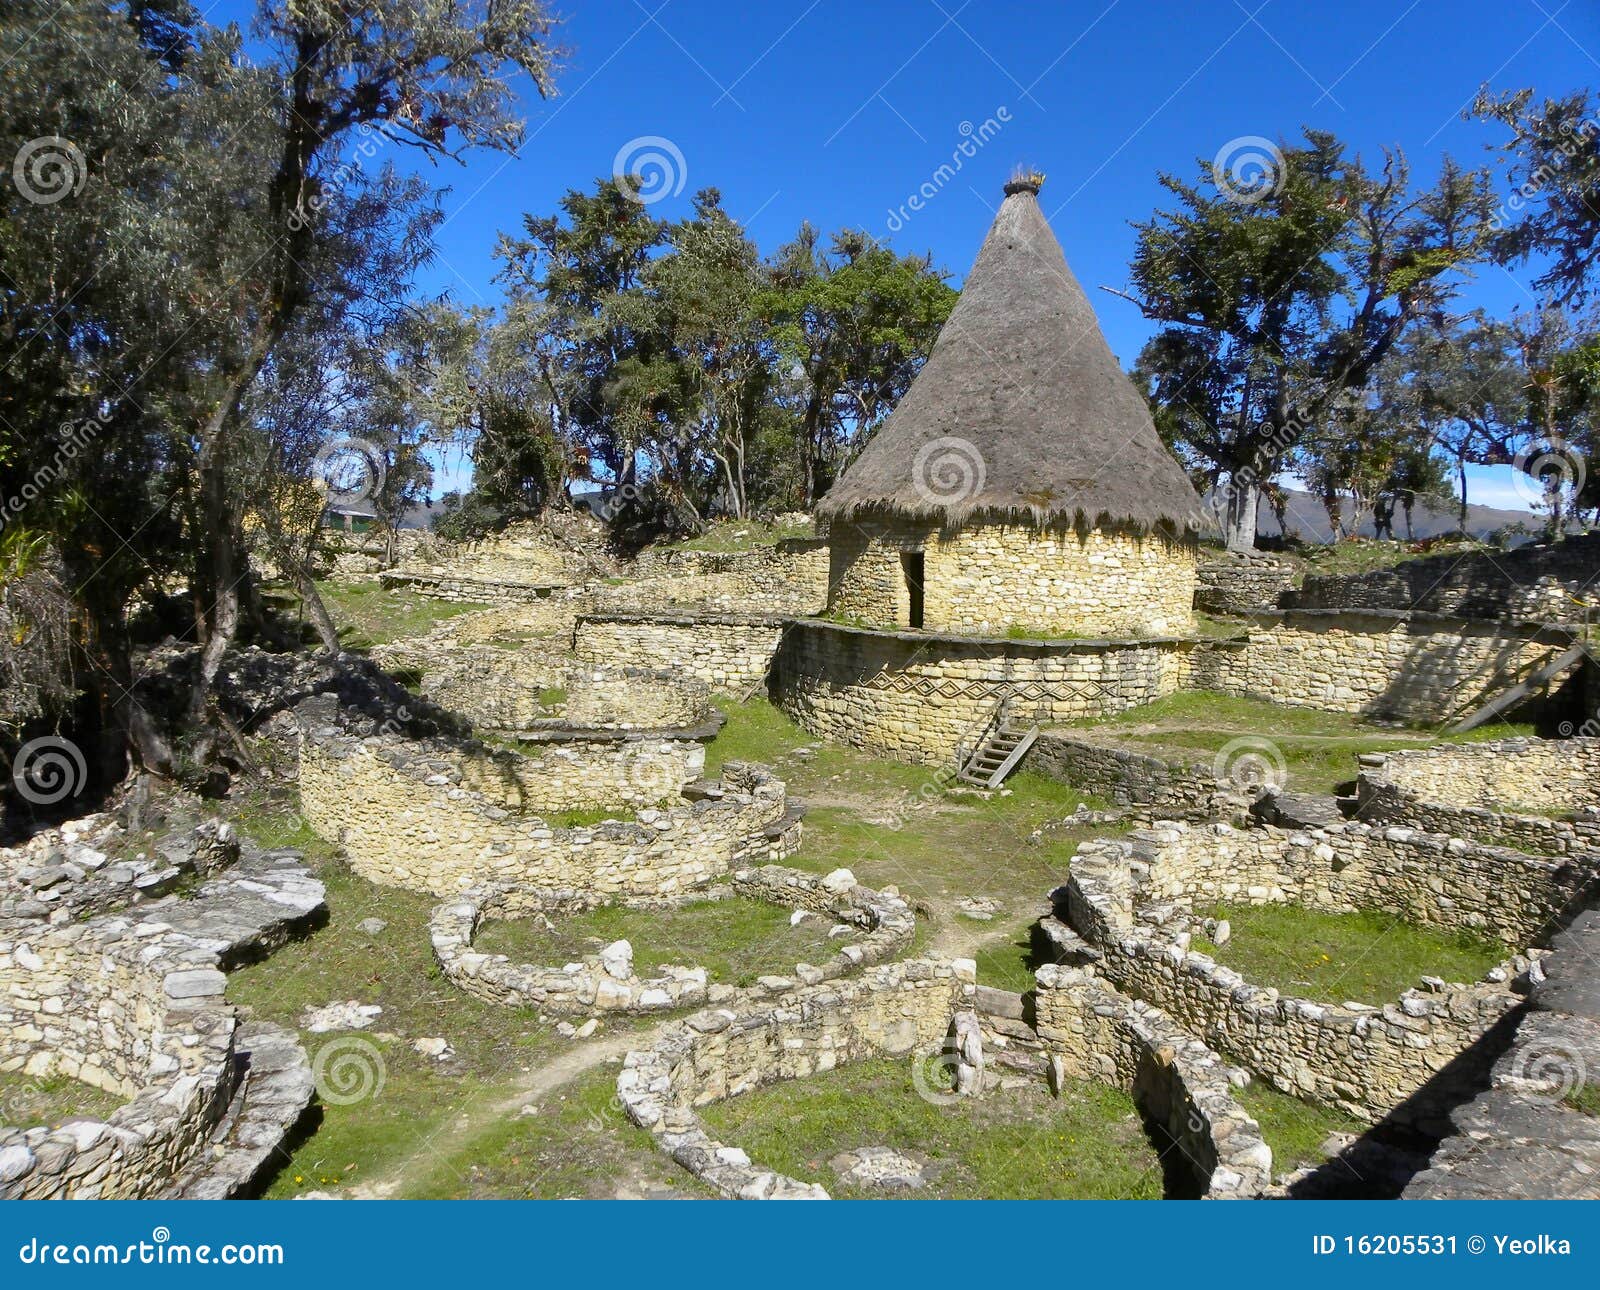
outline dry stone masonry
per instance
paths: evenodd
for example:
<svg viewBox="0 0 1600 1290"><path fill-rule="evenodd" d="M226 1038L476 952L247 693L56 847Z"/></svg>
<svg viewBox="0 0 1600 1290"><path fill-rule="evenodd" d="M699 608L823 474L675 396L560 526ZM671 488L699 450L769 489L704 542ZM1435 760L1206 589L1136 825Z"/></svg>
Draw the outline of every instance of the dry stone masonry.
<svg viewBox="0 0 1600 1290"><path fill-rule="evenodd" d="M1358 813L1364 821L1385 821L1551 855L1600 851L1600 738L1588 737L1562 740L1519 739L1362 755L1357 783Z"/></svg>
<svg viewBox="0 0 1600 1290"><path fill-rule="evenodd" d="M542 817L575 786L602 787L620 809L628 801L658 801L686 787L681 777L705 752L698 744L667 741L554 745L539 759L442 738L418 740L353 719L326 695L297 708L300 737L301 810L318 834L344 847L356 872L372 881L446 897L484 886L504 887L509 913L555 907L585 907L621 898L671 895L703 885L751 862L783 859L798 845L800 826L781 782L756 765L730 764L719 783L706 785L669 807L640 808L633 819L563 829ZM640 750L619 779L617 750Z"/></svg>
<svg viewBox="0 0 1600 1290"><path fill-rule="evenodd" d="M187 900L169 896L77 922L65 902L41 915L0 917L0 1069L40 1079L63 1076L130 1099L105 1122L77 1118L53 1127L0 1128L0 1198L230 1196L247 1189L272 1151L302 1116L314 1089L309 1063L294 1036L265 1024L245 1024L224 998L225 968L242 958L267 953L322 913L323 885L309 877L295 852L252 854L227 867ZM198 849L238 848L225 830L212 830Z"/></svg>
<svg viewBox="0 0 1600 1290"><path fill-rule="evenodd" d="M1053 895L1063 948L1086 943L1094 971L1124 993L1157 1005L1192 1033L1223 1049L1285 1092L1327 1103L1367 1121L1402 1113L1424 1125L1482 1073L1458 1059L1519 1004L1512 986L1533 969L1538 951L1515 954L1482 982L1456 986L1429 980L1391 1005L1330 1005L1280 996L1189 947L1203 925L1197 909L1218 901L1243 904L1294 903L1330 912L1378 909L1427 926L1476 928L1516 950L1548 940L1563 913L1592 893L1595 872L1585 867L1399 828L1377 829L1353 823L1304 833L1268 828L1240 831L1223 824L1199 828L1174 824L1080 847L1068 884Z"/></svg>
<svg viewBox="0 0 1600 1290"><path fill-rule="evenodd" d="M554 967L512 963L507 957L473 951L472 941L482 920L500 915L506 908L505 891L472 890L435 908L430 923L431 944L445 976L469 994L495 1004L530 1007L556 1014L659 1011L703 1003L720 993L731 999L732 989L716 990L703 967L666 964L644 979L635 974L632 944L618 941L580 962ZM811 985L893 957L911 943L916 924L908 903L893 891L879 892L856 885L847 870L824 877L774 865L736 872L727 887L696 890L684 898L708 899L722 891L827 915L848 932L832 960L819 965L797 963L792 977L761 977L756 990L761 994L782 995L800 983Z"/></svg>

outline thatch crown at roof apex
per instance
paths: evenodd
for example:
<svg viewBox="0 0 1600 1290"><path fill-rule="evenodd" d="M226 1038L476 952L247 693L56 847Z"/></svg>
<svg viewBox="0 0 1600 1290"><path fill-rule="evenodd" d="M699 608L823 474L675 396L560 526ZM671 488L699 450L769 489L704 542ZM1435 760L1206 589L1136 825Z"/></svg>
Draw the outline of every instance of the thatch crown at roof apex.
<svg viewBox="0 0 1600 1290"><path fill-rule="evenodd" d="M1035 523L1193 530L1201 526L1202 505L1179 464L1161 443L1144 400L1118 363L1039 206L1033 183L1013 183L925 366L888 420L817 507L818 516L836 520L895 514L955 525L977 518L1030 519Z"/></svg>

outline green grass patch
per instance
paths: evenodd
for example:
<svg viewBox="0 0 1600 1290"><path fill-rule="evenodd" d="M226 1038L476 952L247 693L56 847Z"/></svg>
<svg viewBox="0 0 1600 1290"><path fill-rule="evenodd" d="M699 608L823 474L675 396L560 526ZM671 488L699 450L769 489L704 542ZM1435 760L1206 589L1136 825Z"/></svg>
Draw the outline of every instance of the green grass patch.
<svg viewBox="0 0 1600 1290"><path fill-rule="evenodd" d="M350 649L363 649L426 633L438 623L462 614L489 608L486 604L448 601L422 596L410 591L385 589L379 582L321 582L317 584L318 591L339 630L341 643Z"/></svg>
<svg viewBox="0 0 1600 1290"><path fill-rule="evenodd" d="M821 964L833 957L840 942L828 940L829 919L809 918L790 926L790 908L738 897L700 902L669 910L637 910L613 905L556 920L550 932L532 920L498 920L485 923L475 941L475 950L506 955L514 961L556 966L594 955L601 946L620 939L628 939L633 949L636 974L647 977L664 964L706 968L710 981L749 986L761 975L792 975L798 962Z"/></svg>
<svg viewBox="0 0 1600 1290"><path fill-rule="evenodd" d="M1031 938L1025 930L1019 937L1009 938L1002 943L985 945L976 951L977 981L982 985L1021 993L1025 993L1035 988L1034 972L1036 967L1031 953Z"/></svg>
<svg viewBox="0 0 1600 1290"><path fill-rule="evenodd" d="M1336 1004L1349 1000L1375 1005L1392 1002L1427 974L1458 982L1475 982L1506 955L1501 945L1466 931L1447 932L1408 923L1392 915L1371 911L1334 915L1289 905L1216 907L1212 916L1229 919L1232 937L1221 949L1197 937L1193 947L1243 974L1254 985L1276 987L1285 995Z"/></svg>
<svg viewBox="0 0 1600 1290"><path fill-rule="evenodd" d="M789 538L805 538L815 536L814 526L807 521L781 525L752 520L714 522L700 535L670 545L668 549L674 549L726 553L750 551Z"/></svg>
<svg viewBox="0 0 1600 1290"><path fill-rule="evenodd" d="M443 979L431 954L426 925L436 897L371 884L352 873L289 806L257 799L236 805L231 814L238 827L266 847L301 846L327 888L329 920L323 928L230 975L227 996L254 1015L296 1030L304 1008L352 999L384 1008L370 1029L352 1034L301 1034L312 1061L327 1044L358 1039L366 1046L348 1070L372 1072L368 1095L344 1106L323 1098L321 1124L286 1160L265 1194L285 1198L311 1189L355 1185L414 1156L419 1142L445 1132L456 1119L504 1093L514 1080L565 1044L527 1010L496 1007L471 998ZM443 1063L414 1052L412 1039L443 1036L455 1050L455 1058ZM388 925L375 936L362 932L357 924L374 917Z"/></svg>
<svg viewBox="0 0 1600 1290"><path fill-rule="evenodd" d="M1237 1094L1239 1103L1259 1123L1263 1137L1272 1151L1275 1174L1321 1163L1328 1158L1321 1145L1335 1132L1361 1133L1366 1126L1342 1113L1278 1091L1258 1078Z"/></svg>
<svg viewBox="0 0 1600 1290"><path fill-rule="evenodd" d="M96 1088L67 1076L56 1075L37 1077L19 1072L0 1073L0 1125L27 1128L42 1125L54 1128L71 1119L106 1120L129 1100L119 1095Z"/></svg>
<svg viewBox="0 0 1600 1290"><path fill-rule="evenodd" d="M407 1195L421 1199L610 1199L620 1192L638 1196L646 1187L656 1192L708 1197L714 1194L654 1147L650 1134L628 1123L615 1096L616 1064L607 1064L583 1075L535 1104L533 1114L508 1113L474 1138L442 1155L433 1169L422 1175Z"/></svg>
<svg viewBox="0 0 1600 1290"><path fill-rule="evenodd" d="M552 827L567 829L588 828L612 821L631 820L636 817L632 810L621 806L610 807L573 808L562 811L543 812L540 817Z"/></svg>
<svg viewBox="0 0 1600 1290"><path fill-rule="evenodd" d="M549 687L541 690L538 696L538 701L541 707L552 709L564 706L568 699L568 693L566 689L561 687Z"/></svg>
<svg viewBox="0 0 1600 1290"><path fill-rule="evenodd" d="M919 1095L913 1083L911 1060L863 1062L800 1081L781 1083L704 1107L700 1113L719 1141L744 1148L758 1166L775 1169L803 1181L821 1183L836 1198L866 1198L886 1193L849 1186L828 1163L838 1152L869 1145L920 1153L941 1165L932 1185L909 1194L929 1198L1152 1199L1162 1196L1162 1170L1156 1151L1146 1137L1130 1097L1107 1086L1087 1083L1070 1084L1058 1100L1041 1084L986 1092L981 1098L934 1105Z"/></svg>
<svg viewBox="0 0 1600 1290"><path fill-rule="evenodd" d="M1600 1084L1584 1083L1564 1098L1563 1103L1570 1108L1591 1116L1600 1116Z"/></svg>

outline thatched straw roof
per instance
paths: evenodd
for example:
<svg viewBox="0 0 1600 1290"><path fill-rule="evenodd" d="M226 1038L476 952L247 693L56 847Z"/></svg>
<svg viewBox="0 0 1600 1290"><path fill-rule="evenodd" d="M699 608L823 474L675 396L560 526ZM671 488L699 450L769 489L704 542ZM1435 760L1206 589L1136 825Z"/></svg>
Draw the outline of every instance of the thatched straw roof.
<svg viewBox="0 0 1600 1290"><path fill-rule="evenodd" d="M956 526L976 518L1025 518L1039 524L1195 528L1201 505L1182 468L1161 443L1144 400L1121 369L1099 328L1094 312L1040 210L1035 180L1013 181L960 296L924 368L881 430L818 505L818 515L837 521L895 514Z"/></svg>

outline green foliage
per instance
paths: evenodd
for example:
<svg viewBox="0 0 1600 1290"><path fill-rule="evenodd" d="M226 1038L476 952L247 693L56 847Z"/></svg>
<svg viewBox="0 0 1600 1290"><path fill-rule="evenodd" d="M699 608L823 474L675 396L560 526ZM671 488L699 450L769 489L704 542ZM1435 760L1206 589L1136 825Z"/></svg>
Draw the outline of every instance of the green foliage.
<svg viewBox="0 0 1600 1290"><path fill-rule="evenodd" d="M1408 324L1441 313L1470 266L1487 255L1490 209L1486 177L1445 162L1434 186L1413 188L1404 155L1392 149L1374 172L1330 133L1307 129L1303 145L1282 144L1265 187L1241 198L1230 177L1204 162L1198 184L1161 176L1176 205L1140 225L1131 274L1134 301L1162 329L1141 351L1134 374L1152 402L1159 430L1204 487L1229 481L1225 530L1231 545L1253 546L1256 503L1262 483L1281 471L1294 445L1343 401L1360 397Z"/></svg>

